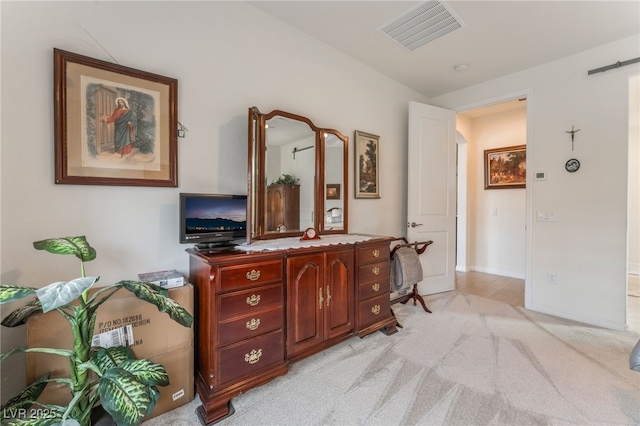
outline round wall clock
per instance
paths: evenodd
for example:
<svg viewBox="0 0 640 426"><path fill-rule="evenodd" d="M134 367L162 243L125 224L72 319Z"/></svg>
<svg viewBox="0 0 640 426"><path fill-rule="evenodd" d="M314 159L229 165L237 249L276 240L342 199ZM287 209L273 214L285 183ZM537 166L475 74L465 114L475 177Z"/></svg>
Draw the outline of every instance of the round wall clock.
<svg viewBox="0 0 640 426"><path fill-rule="evenodd" d="M568 172L573 173L577 171L580 167L580 162L576 159L571 159L566 162L565 167L565 168Z"/></svg>

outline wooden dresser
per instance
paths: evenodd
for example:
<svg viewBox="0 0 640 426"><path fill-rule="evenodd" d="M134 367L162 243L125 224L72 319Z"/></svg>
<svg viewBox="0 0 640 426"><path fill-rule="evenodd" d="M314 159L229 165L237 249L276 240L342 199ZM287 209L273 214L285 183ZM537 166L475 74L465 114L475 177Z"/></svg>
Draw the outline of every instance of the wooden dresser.
<svg viewBox="0 0 640 426"><path fill-rule="evenodd" d="M218 421L234 412L230 400L239 394L287 373L289 363L312 355L355 335L362 337L379 329L389 334L396 332L396 321L391 314L389 298L389 238L375 238L363 242L267 252L245 252L237 250L199 251L187 250L190 256L190 281L195 285L196 299L196 388L202 402L198 414L203 425Z"/></svg>

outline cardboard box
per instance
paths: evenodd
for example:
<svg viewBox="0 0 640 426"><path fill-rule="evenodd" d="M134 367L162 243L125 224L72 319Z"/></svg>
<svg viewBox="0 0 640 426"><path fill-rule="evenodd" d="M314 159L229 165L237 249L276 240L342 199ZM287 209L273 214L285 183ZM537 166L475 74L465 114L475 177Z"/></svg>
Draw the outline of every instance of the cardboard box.
<svg viewBox="0 0 640 426"><path fill-rule="evenodd" d="M194 399L194 380L193 347L190 346L167 353L151 358L151 361L162 364L165 368L169 376L170 384L164 387L158 387L160 393L160 397L152 413L144 418L147 420L160 415L177 408L190 402ZM63 384L58 384L50 383L38 399L41 403L53 404L65 406L70 402L71 396L69 387Z"/></svg>
<svg viewBox="0 0 640 426"><path fill-rule="evenodd" d="M183 286L185 282L184 278L185 277L175 270L164 270L166 271L161 271L139 274L137 275L141 281L148 282L152 283L164 288L173 288Z"/></svg>
<svg viewBox="0 0 640 426"><path fill-rule="evenodd" d="M158 310L156 306L140 299L125 289L120 289L107 301L98 308L94 334L116 329L130 324L133 331L134 344L130 347L137 358L146 358L163 365L169 374L170 386L159 387L160 398L153 412L148 418L152 418L192 401L194 396L193 328L184 327L174 321L166 314ZM27 347L73 348L73 341L69 323L56 310L47 313L33 316L27 321ZM53 377L69 377L68 361L65 357L39 353L27 353L27 382L30 383L50 370ZM59 384L50 384L38 400L44 402L65 405L70 401L69 387ZM193 286L188 284L182 287L169 289L169 296L186 309L189 313L193 314Z"/></svg>

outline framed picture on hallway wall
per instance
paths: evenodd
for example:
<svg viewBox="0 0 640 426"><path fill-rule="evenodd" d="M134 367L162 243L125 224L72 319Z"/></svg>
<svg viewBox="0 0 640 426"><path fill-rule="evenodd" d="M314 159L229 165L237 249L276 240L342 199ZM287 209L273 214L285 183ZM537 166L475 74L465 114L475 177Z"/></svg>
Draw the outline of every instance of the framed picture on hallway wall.
<svg viewBox="0 0 640 426"><path fill-rule="evenodd" d="M55 184L69 184L144 186L177 187L177 80L60 50L54 48L54 96L55 148Z"/></svg>
<svg viewBox="0 0 640 426"><path fill-rule="evenodd" d="M355 198L380 198L379 173L379 136L355 130L355 137Z"/></svg>
<svg viewBox="0 0 640 426"><path fill-rule="evenodd" d="M484 150L485 189L524 188L526 183L526 145Z"/></svg>

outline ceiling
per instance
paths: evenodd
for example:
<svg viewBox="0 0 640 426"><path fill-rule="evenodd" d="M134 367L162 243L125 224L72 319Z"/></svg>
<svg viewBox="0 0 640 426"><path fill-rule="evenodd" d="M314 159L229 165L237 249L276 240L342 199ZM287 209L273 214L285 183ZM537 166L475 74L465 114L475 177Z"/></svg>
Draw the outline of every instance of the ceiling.
<svg viewBox="0 0 640 426"><path fill-rule="evenodd" d="M424 2L410 1L253 1L249 3L272 16L329 45L400 83L430 98L494 79L631 36L640 34L640 2L636 0L616 1L515 1L463 1L454 0L442 3L463 26L414 50L409 50L378 29ZM454 67L461 64L468 65L467 71L456 71ZM617 58L612 62L629 60L634 58Z"/></svg>

